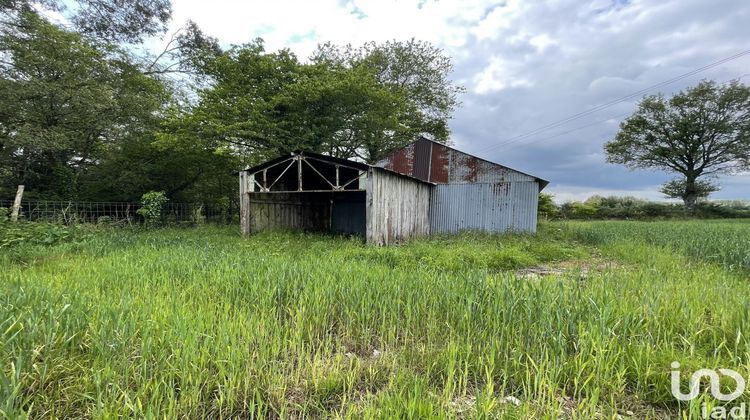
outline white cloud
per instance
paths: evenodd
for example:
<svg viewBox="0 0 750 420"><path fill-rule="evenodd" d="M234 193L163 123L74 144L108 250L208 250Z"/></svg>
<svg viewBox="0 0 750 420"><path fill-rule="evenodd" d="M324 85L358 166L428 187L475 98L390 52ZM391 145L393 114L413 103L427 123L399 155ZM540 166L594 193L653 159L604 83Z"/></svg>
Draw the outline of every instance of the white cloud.
<svg viewBox="0 0 750 420"><path fill-rule="evenodd" d="M538 35L533 36L529 39L529 43L536 48L539 52L544 52L548 47L558 45L558 42L550 37L548 34L543 33Z"/></svg>
<svg viewBox="0 0 750 420"><path fill-rule="evenodd" d="M514 87L527 87L532 85L531 81L523 77L517 75L512 69L510 64L497 57L493 57L485 69L474 78L475 86L474 91L479 94L483 94L492 91L497 91Z"/></svg>

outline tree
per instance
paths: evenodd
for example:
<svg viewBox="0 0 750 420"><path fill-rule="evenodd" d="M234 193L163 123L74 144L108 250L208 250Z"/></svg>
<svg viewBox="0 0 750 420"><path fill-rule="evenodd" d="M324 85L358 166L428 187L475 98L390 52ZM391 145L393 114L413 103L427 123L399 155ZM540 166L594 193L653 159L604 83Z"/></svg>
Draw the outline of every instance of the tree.
<svg viewBox="0 0 750 420"><path fill-rule="evenodd" d="M151 75L173 73L182 73L197 77L203 76L201 69L206 68L209 62L215 59L223 53L216 38L208 36L192 21L188 22L171 35L162 51L146 60L143 65L145 74Z"/></svg>
<svg viewBox="0 0 750 420"><path fill-rule="evenodd" d="M711 81L702 81L696 86L681 92L668 99L661 95L648 96L641 101L636 112L622 123L616 137L605 145L608 162L623 164L630 168L665 170L681 174L683 179L669 182L664 188L673 196L682 198L686 207L692 211L698 198L711 192L706 183L699 182L700 177L739 171L750 168L750 88L735 81L723 86Z"/></svg>
<svg viewBox="0 0 750 420"><path fill-rule="evenodd" d="M19 27L18 20L22 14L32 11L37 7L63 12L80 34L89 35L108 42L124 42L129 43L140 42L146 37L160 34L164 32L172 14L172 6L170 0L76 0L71 2L63 0L0 0L0 12L4 17L3 26Z"/></svg>
<svg viewBox="0 0 750 420"><path fill-rule="evenodd" d="M681 199L684 201L688 199L687 195L688 189L685 179L674 179L664 184L660 191L661 193L670 198ZM694 196L695 200L708 198L707 197L712 193L721 189L716 185L710 181L696 180L692 189L690 190Z"/></svg>
<svg viewBox="0 0 750 420"><path fill-rule="evenodd" d="M358 156L368 161L375 161L410 142L418 135L428 136L437 141L444 142L448 141L450 133L448 122L459 103L458 96L464 91L463 87L453 83L449 78L453 68L451 60L443 51L427 42L412 39L408 41L389 41L381 44L370 42L356 49L350 45L338 46L327 43L320 46L310 59L315 63L322 63L332 67L351 69L365 69L372 74L378 85L388 89L392 94L402 98L401 110L405 111L398 118L398 130L384 129L377 133L375 144L365 139L358 142L364 145L364 155Z"/></svg>
<svg viewBox="0 0 750 420"><path fill-rule="evenodd" d="M160 112L169 100L169 91L160 81L143 75L139 68L130 62L127 55L111 47L105 50L86 40L79 34L56 27L32 12L24 12L20 19L24 31L0 35L0 48L8 54L0 67L0 145L0 167L8 168L0 188L14 189L16 184L26 184L29 191L50 198L75 198L80 196L80 182L92 168L101 163L101 158L126 139L149 135L160 119Z"/></svg>
<svg viewBox="0 0 750 420"><path fill-rule="evenodd" d="M282 152L302 148L318 148L308 143L312 137L308 132L314 124L295 118L299 115L292 111L288 99L288 93L291 85L303 77L301 66L295 55L286 50L266 54L261 39L251 43L234 47L205 62L199 70L210 82L210 86L199 91L197 103L194 107L173 113L164 123L162 138L172 137L171 144L183 143L185 147L193 147L196 143L207 149L219 151L231 150L248 163L254 163Z"/></svg>
<svg viewBox="0 0 750 420"><path fill-rule="evenodd" d="M251 43L233 47L209 60L210 54L202 55L202 72L211 82L209 87L200 91L197 105L180 119L167 123L168 131L187 131L218 148L229 146L249 163L298 149L319 152L345 158L356 158L371 162L425 134L441 140L447 139L447 120L456 102L455 95L460 90L447 81L450 62L440 51L423 43L391 43L381 46L370 44L362 49L340 48L328 45L321 47L309 63L302 63L290 51L266 52L261 39Z"/></svg>
<svg viewBox="0 0 750 420"><path fill-rule="evenodd" d="M545 219L549 219L554 217L559 214L560 210L554 201L554 197L550 194L543 193L539 193L538 208L538 215Z"/></svg>
<svg viewBox="0 0 750 420"><path fill-rule="evenodd" d="M152 56L134 55L131 47L120 47L113 42L137 42L136 37L156 34L169 16L156 13L170 6L168 1L136 0L116 8L120 0L82 0L66 2L38 0L0 0L0 50L5 54L0 69L0 195L10 196L19 182L27 185L27 196L33 198L103 201L137 201L146 190L164 190L171 200L216 203L235 196L237 160L232 154L207 147L188 131L182 143L158 135L164 121L181 112L176 99L179 92L164 74L177 72L189 75L176 78L185 81L221 53L216 39L205 36L192 21L171 36L163 52ZM97 15L96 19L81 21L71 27L51 23L30 6L51 8L72 7L63 13L74 24L76 16ZM137 19L132 25L126 24L129 19Z"/></svg>

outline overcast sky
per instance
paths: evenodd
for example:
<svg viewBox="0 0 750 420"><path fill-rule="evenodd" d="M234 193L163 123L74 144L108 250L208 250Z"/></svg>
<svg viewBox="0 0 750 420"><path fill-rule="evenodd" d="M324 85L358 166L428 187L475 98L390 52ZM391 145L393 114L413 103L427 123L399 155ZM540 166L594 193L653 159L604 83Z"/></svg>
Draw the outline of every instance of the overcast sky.
<svg viewBox="0 0 750 420"><path fill-rule="evenodd" d="M535 135L513 139L538 128L701 67L750 48L750 0L593 0L518 1L450 0L354 0L282 1L174 0L174 27L190 19L226 46L263 37L269 50L287 47L305 59L319 42L352 43L414 38L429 41L444 49L453 59L456 68L452 78L467 89L451 123L453 144L458 148L552 181L549 190L561 201L586 198L594 194L630 195L661 200L658 187L671 176L660 172L632 171L606 163L601 145L615 134L619 123L635 106L636 100L620 104ZM742 81L750 84L750 54L660 89L668 94L707 78L722 82L745 75ZM750 199L750 174L720 178L723 188L714 198Z"/></svg>

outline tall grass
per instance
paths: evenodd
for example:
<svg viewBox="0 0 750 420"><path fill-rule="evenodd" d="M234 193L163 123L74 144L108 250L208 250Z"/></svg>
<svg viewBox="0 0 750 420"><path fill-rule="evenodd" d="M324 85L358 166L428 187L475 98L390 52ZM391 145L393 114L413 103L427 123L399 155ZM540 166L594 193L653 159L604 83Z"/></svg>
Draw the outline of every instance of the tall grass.
<svg viewBox="0 0 750 420"><path fill-rule="evenodd" d="M750 272L750 219L741 219L737 220L719 220L684 222L674 221L648 222L571 222L564 225L566 229L574 233L577 238L589 243L597 245L619 241L635 241L647 244L668 247L696 259L719 264L730 270L736 270Z"/></svg>
<svg viewBox="0 0 750 420"><path fill-rule="evenodd" d="M79 243L58 245L43 258L3 267L0 277L0 413L8 417L403 417L613 417L630 409L639 417L672 415L691 406L678 406L669 391L669 362L678 359L686 371L696 367L728 367L748 373L749 286L743 277L715 265L694 265L683 256L645 244L614 241L595 249L574 243L554 225L535 237L470 235L429 239L394 248L371 248L356 240L290 233L263 234L245 240L232 231L212 228L147 232L111 231ZM541 278L518 277L514 269L571 260L585 264L559 275ZM617 264L596 265L599 260L618 260Z"/></svg>

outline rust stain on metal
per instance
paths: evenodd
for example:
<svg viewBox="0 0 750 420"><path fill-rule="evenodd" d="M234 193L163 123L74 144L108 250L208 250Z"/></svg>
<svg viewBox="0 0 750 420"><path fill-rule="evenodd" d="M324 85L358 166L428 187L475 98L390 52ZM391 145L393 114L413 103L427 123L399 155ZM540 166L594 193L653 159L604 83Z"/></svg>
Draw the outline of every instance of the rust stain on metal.
<svg viewBox="0 0 750 420"><path fill-rule="evenodd" d="M466 182L475 182L477 178L478 163L477 159L471 157L467 157L464 163L466 168L463 179Z"/></svg>
<svg viewBox="0 0 750 420"><path fill-rule="evenodd" d="M502 195L504 196L508 196L510 192L510 183L506 182L498 182L494 184L493 183L492 191L493 195L497 195L498 196Z"/></svg>
<svg viewBox="0 0 750 420"><path fill-rule="evenodd" d="M414 160L414 144L411 144L395 153L388 158L385 168L406 175L412 176Z"/></svg>
<svg viewBox="0 0 750 420"><path fill-rule="evenodd" d="M446 147L438 144L432 143L431 173L429 181L436 183L448 183L449 179L449 149Z"/></svg>

